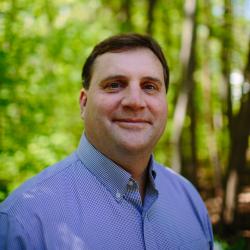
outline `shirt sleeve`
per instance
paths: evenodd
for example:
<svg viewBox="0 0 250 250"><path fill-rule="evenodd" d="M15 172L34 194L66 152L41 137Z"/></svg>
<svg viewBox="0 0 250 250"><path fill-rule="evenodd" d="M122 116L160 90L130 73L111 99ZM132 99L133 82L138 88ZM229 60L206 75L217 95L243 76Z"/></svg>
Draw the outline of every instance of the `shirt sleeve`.
<svg viewBox="0 0 250 250"><path fill-rule="evenodd" d="M28 238L29 238L27 234L22 226L15 217L12 216L5 213L0 213L0 249L9 250L14 250L12 249L19 250L31 250L32 248L30 244L27 243L30 242Z"/></svg>
<svg viewBox="0 0 250 250"><path fill-rule="evenodd" d="M208 231L207 234L208 232L208 237L210 240L209 245L210 243L210 250L213 250L214 248L214 244L213 233L211 221L208 215L207 213L207 221L206 219Z"/></svg>

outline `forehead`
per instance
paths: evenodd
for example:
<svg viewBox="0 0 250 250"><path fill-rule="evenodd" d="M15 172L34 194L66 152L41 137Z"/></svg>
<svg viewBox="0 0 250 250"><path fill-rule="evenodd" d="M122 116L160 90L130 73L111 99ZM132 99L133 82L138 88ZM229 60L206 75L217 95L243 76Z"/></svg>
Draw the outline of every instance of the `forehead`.
<svg viewBox="0 0 250 250"><path fill-rule="evenodd" d="M96 78L96 74L97 76L103 75L107 76L110 74L118 73L127 75L134 74L140 74L151 75L159 78L163 78L163 69L162 65L160 61L157 57L150 49L144 48L137 48L135 49L116 52L108 52L101 55L97 57L93 65L92 72L92 78Z"/></svg>

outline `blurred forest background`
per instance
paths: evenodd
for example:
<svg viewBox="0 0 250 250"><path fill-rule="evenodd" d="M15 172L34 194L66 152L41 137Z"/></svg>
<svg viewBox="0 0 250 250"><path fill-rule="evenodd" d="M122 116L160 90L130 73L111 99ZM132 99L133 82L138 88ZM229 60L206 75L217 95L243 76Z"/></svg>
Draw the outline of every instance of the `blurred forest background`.
<svg viewBox="0 0 250 250"><path fill-rule="evenodd" d="M0 0L0 79L1 89L0 110L1 114L0 127L0 202L20 184L46 167L56 162L75 150L83 129L83 125L79 115L78 98L81 85L81 69L85 59L96 43L110 35L126 32L149 33L158 40L162 46L169 63L171 75L171 86L167 97L169 105L169 118L166 131L155 151L156 159L187 177L197 188L205 200L213 223L218 249L247 249L250 237L250 151L249 147L250 119L250 0L140 0L136 1L128 0Z"/></svg>

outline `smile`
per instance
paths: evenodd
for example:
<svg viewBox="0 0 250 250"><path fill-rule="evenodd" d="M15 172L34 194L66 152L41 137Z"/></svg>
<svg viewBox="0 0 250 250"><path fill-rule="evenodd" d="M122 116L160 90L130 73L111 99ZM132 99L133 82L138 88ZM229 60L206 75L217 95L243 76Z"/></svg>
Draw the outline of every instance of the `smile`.
<svg viewBox="0 0 250 250"><path fill-rule="evenodd" d="M151 124L152 123L147 120L141 119L116 119L112 121L117 124L119 126L125 128L139 128L137 129L144 128L146 126Z"/></svg>

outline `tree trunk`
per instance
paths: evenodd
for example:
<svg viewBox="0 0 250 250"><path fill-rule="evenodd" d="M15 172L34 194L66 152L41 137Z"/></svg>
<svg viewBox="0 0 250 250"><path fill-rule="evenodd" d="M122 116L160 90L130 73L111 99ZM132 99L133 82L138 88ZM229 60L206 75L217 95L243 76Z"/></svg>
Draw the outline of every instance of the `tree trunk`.
<svg viewBox="0 0 250 250"><path fill-rule="evenodd" d="M188 105L190 92L193 90L194 81L193 79L194 63L195 53L196 31L196 23L195 19L196 9L196 0L186 0L185 5L185 18L183 27L182 38L182 46L180 56L182 66L182 70L181 89L177 101L176 107L174 112L173 125L174 129L172 135L171 142L173 145L172 168L177 172L181 172L181 156L180 147L181 137Z"/></svg>
<svg viewBox="0 0 250 250"><path fill-rule="evenodd" d="M208 105L205 105L205 118L208 125L207 136L207 145L209 155L210 163L214 171L214 182L213 186L215 191L215 196L222 197L223 193L222 176L222 167L219 155L216 134L216 130L220 129L215 121L217 116L220 115L219 119L222 120L222 114L220 113L215 115L213 108L212 102L213 98L212 85L211 81L212 75L209 65L210 60L209 56L206 56L203 65L204 72L202 82L204 87L204 91L205 103ZM205 26L206 25L210 31L211 27L210 28L212 18L211 11L211 1L204 1L205 6L204 10L205 14L206 20ZM203 52L209 55L211 54L210 43L205 41L204 44ZM203 39L209 40L208 36Z"/></svg>
<svg viewBox="0 0 250 250"><path fill-rule="evenodd" d="M122 23L121 24L121 30L125 32L131 32L131 31L133 28L131 18L131 0L123 0L121 3L121 8L122 12L124 15L124 19Z"/></svg>
<svg viewBox="0 0 250 250"><path fill-rule="evenodd" d="M193 87L190 91L190 93L189 110L188 110L191 122L190 124L191 144L191 163L188 170L189 176L187 176L192 183L197 187L198 187L198 179L197 172L198 168L197 155L197 148L196 131L197 127L196 125L196 121L197 117L196 116L195 97L195 86L193 77L193 72L191 78L190 80L194 83L192 83ZM193 71L194 73L195 63L195 58L193 58L191 63L192 67L192 73ZM193 52L192 54L194 55L195 53Z"/></svg>
<svg viewBox="0 0 250 250"><path fill-rule="evenodd" d="M232 123L232 130L231 135L232 141L231 145L232 145L229 157L229 165L228 167L229 171L227 180L226 185L225 197L223 213L223 225L233 225L235 217L236 211L236 202L238 187L238 183L240 183L239 177L239 173L245 168L246 162L246 153L248 146L248 142L250 131L250 92L248 89L248 93L242 95L241 100L241 104L240 109L237 115L233 118ZM245 70L244 75L246 81L250 82L250 39L249 41L249 46L248 59Z"/></svg>
<svg viewBox="0 0 250 250"><path fill-rule="evenodd" d="M221 55L222 63L222 75L224 83L226 87L226 104L225 111L228 121L228 125L229 129L230 137L232 136L232 115L233 117L232 110L232 92L230 83L231 63L230 63L232 59L232 45L233 41L232 32L232 25L233 21L232 10L232 5L231 0L224 0L224 21L223 30L222 51ZM230 138L231 140L232 142L232 138Z"/></svg>
<svg viewBox="0 0 250 250"><path fill-rule="evenodd" d="M147 15L148 17L147 32L150 35L152 35L152 28L154 20L154 15L153 15L156 3L157 0L148 0L148 11Z"/></svg>

